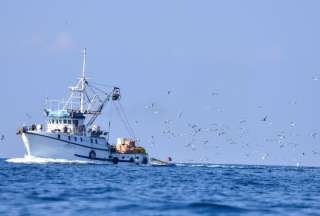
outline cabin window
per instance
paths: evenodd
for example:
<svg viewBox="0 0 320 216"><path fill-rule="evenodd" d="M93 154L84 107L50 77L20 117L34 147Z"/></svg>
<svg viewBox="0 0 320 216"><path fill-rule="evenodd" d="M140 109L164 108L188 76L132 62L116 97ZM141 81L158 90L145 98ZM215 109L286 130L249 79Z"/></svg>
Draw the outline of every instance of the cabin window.
<svg viewBox="0 0 320 216"><path fill-rule="evenodd" d="M74 120L74 124L77 125L78 125L78 120Z"/></svg>
<svg viewBox="0 0 320 216"><path fill-rule="evenodd" d="M71 138L72 137L68 136L68 140L71 140Z"/></svg>
<svg viewBox="0 0 320 216"><path fill-rule="evenodd" d="M58 124L58 120L55 120L55 123Z"/></svg>
<svg viewBox="0 0 320 216"><path fill-rule="evenodd" d="M95 144L97 144L98 143L96 138L95 140Z"/></svg>
<svg viewBox="0 0 320 216"><path fill-rule="evenodd" d="M59 139L62 137L59 135L56 137Z"/></svg>
<svg viewBox="0 0 320 216"><path fill-rule="evenodd" d="M90 139L90 142L93 143L93 139Z"/></svg>
<svg viewBox="0 0 320 216"><path fill-rule="evenodd" d="M74 137L74 139L77 143L77 137Z"/></svg>
<svg viewBox="0 0 320 216"><path fill-rule="evenodd" d="M68 120L68 124L71 124L71 120Z"/></svg>
<svg viewBox="0 0 320 216"><path fill-rule="evenodd" d="M63 120L63 123L66 124L67 122L67 120Z"/></svg>
<svg viewBox="0 0 320 216"><path fill-rule="evenodd" d="M62 120L59 120L59 124L62 124Z"/></svg>
<svg viewBox="0 0 320 216"><path fill-rule="evenodd" d="M81 138L80 136L80 141L83 142L82 136Z"/></svg>

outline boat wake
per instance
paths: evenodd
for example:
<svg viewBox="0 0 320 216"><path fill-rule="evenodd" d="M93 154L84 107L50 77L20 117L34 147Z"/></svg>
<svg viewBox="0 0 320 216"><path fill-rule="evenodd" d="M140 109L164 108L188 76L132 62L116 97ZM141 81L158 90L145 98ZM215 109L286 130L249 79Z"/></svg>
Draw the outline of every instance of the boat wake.
<svg viewBox="0 0 320 216"><path fill-rule="evenodd" d="M31 156L26 155L22 158L11 158L6 160L6 162L13 163L33 164L39 164L56 163L67 163L74 164L72 163L83 164L89 164L94 163L90 161L72 160L59 159L47 158L42 158Z"/></svg>

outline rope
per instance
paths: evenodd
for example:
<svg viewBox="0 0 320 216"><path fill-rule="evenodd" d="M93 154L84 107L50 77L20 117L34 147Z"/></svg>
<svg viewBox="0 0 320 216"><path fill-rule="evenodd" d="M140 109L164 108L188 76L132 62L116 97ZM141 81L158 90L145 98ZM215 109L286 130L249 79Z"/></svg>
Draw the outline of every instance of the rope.
<svg viewBox="0 0 320 216"><path fill-rule="evenodd" d="M129 128L130 128L132 133L134 134L134 138L136 138L135 133L130 123L130 121L129 121L125 111L124 110L124 109L121 103L119 102L121 101L117 101L119 105L125 119Z"/></svg>
<svg viewBox="0 0 320 216"><path fill-rule="evenodd" d="M121 113L121 107L116 106L119 104L113 103L115 107L116 111L117 111L120 118L120 119L124 125L129 135L133 137L135 140L136 138L135 134L128 121L124 118L123 113Z"/></svg>

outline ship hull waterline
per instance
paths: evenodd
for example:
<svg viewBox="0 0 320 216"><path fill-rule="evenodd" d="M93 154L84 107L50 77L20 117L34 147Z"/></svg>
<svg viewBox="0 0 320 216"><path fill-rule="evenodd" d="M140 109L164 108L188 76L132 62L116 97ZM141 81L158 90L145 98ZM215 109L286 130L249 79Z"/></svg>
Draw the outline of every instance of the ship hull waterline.
<svg viewBox="0 0 320 216"><path fill-rule="evenodd" d="M21 134L27 155L33 157L40 158L44 158L73 161L82 161L95 163L112 164L118 163L125 164L143 164L143 155L139 154L122 154L116 153L112 154L107 148L95 147L90 146L90 144L77 144L64 140L60 140L53 138L49 136L44 136L40 134L27 132ZM94 158L90 158L90 154L92 151L96 154ZM116 163L113 158L117 158ZM131 159L134 158L134 160Z"/></svg>

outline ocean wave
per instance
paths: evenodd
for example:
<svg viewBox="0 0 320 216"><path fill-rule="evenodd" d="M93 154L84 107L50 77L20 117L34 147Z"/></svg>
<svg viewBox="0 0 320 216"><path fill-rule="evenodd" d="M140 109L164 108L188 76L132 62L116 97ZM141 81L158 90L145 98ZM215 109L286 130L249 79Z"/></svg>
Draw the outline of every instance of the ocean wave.
<svg viewBox="0 0 320 216"><path fill-rule="evenodd" d="M215 168L231 168L235 166L224 165L212 164L193 164L181 163L177 163L176 166L185 167L200 167Z"/></svg>
<svg viewBox="0 0 320 216"><path fill-rule="evenodd" d="M200 209L206 211L209 209L210 209L212 213L212 211L223 212L238 212L236 213L244 212L248 212L249 210L250 209L241 208L237 206L226 205L224 204L209 203L205 203L199 202L201 203L192 203L187 206L190 209Z"/></svg>
<svg viewBox="0 0 320 216"><path fill-rule="evenodd" d="M26 155L22 158L11 158L6 160L6 162L13 163L31 164L39 164L56 163L74 163L85 164L89 164L93 163L93 162L89 161L75 160L57 159L49 158L42 158L31 156Z"/></svg>

